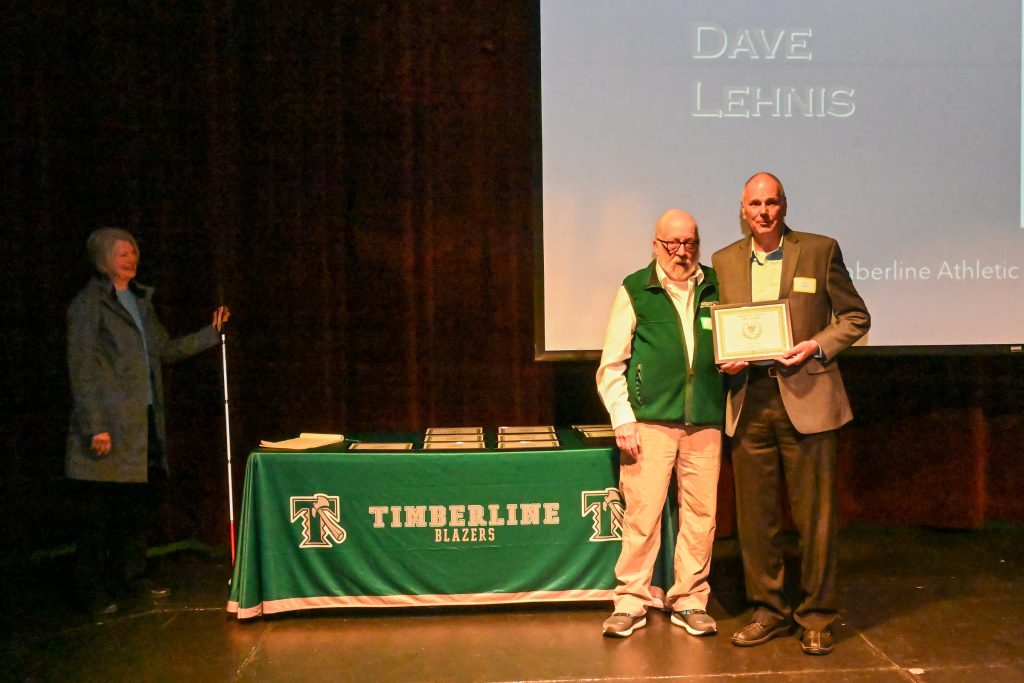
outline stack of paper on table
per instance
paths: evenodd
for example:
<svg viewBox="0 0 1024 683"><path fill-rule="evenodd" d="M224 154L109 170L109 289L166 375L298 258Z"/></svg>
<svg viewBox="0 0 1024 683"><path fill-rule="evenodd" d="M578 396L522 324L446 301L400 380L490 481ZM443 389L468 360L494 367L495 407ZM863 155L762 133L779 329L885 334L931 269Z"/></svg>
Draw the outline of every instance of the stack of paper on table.
<svg viewBox="0 0 1024 683"><path fill-rule="evenodd" d="M261 440L260 447L293 450L302 450L320 447L336 443L340 443L344 441L344 436L340 434L300 433L299 437L276 442Z"/></svg>

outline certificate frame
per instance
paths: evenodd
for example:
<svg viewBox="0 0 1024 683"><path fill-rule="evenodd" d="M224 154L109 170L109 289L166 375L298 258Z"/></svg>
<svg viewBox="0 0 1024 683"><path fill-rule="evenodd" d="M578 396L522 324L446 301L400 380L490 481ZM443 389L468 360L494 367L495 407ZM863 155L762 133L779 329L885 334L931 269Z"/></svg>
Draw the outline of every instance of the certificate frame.
<svg viewBox="0 0 1024 683"><path fill-rule="evenodd" d="M498 426L498 435L507 434L544 434L553 435L555 432L554 426L546 425L539 425L535 426Z"/></svg>
<svg viewBox="0 0 1024 683"><path fill-rule="evenodd" d="M425 436L424 443L450 443L473 442L484 442L484 437L482 433L466 433L462 434L432 434Z"/></svg>
<svg viewBox="0 0 1024 683"><path fill-rule="evenodd" d="M431 427L426 429L426 436L462 435L483 435L483 427Z"/></svg>
<svg viewBox="0 0 1024 683"><path fill-rule="evenodd" d="M718 304L711 307L711 316L715 363L720 364L729 362L769 360L778 358L793 346L792 324L789 299L736 304Z"/></svg>
<svg viewBox="0 0 1024 683"><path fill-rule="evenodd" d="M370 451L411 451L413 447L412 442L354 442L349 445L349 450Z"/></svg>

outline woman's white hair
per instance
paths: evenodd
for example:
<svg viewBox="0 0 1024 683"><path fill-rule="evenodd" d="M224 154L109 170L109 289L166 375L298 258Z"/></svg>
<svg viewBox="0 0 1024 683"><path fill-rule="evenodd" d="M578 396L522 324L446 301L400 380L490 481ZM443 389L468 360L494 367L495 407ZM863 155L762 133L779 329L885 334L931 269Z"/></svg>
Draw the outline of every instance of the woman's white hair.
<svg viewBox="0 0 1024 683"><path fill-rule="evenodd" d="M134 248L137 256L139 252L138 244L132 234L122 228L112 227L103 227L93 231L87 239L87 249L89 257L97 270L102 273L109 275L107 268L107 263L116 242L121 241L129 242Z"/></svg>

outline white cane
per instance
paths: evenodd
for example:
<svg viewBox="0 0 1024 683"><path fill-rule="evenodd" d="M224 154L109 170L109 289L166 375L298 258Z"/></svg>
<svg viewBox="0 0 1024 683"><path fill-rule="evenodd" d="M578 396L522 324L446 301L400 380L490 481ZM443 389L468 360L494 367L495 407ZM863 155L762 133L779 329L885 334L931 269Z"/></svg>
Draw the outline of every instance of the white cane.
<svg viewBox="0 0 1024 683"><path fill-rule="evenodd" d="M235 531L233 495L232 458L230 430L229 400L227 374L226 345L226 334L222 331L220 336L221 338L223 381L225 429L227 466L227 477L229 500L229 516L231 555L232 567L235 562L236 551L235 540Z"/></svg>

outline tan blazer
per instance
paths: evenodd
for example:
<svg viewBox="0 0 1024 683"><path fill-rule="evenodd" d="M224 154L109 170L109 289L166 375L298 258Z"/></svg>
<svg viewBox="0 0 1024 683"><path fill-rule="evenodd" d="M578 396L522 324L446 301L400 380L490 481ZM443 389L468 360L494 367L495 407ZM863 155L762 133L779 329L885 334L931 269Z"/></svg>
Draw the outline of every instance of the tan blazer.
<svg viewBox="0 0 1024 683"><path fill-rule="evenodd" d="M800 366L791 368L777 366L781 397L794 427L801 433L810 434L836 429L852 419L852 413L835 357L865 334L870 326L870 316L848 273L837 241L829 237L793 231L786 227L779 298L789 299L793 326L794 344L810 339L816 340L823 352L826 360L810 359ZM720 301L724 304L746 303L751 301L750 237L746 237L714 253L712 261L720 281ZM743 403L748 375L745 371L729 378L725 425L726 433L733 436Z"/></svg>

